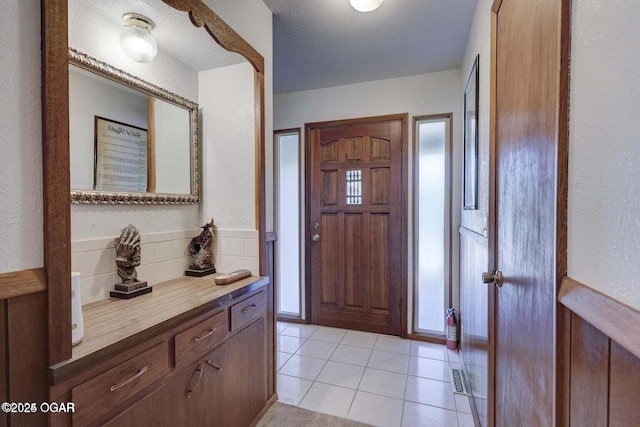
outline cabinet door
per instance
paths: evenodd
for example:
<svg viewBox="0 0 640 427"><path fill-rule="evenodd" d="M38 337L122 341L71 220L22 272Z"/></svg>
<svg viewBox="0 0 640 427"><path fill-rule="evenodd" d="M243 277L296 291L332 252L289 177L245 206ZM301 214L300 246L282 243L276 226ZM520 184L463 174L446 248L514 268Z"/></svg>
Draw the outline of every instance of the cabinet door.
<svg viewBox="0 0 640 427"><path fill-rule="evenodd" d="M110 427L148 427L206 426L206 399L204 385L207 373L202 363L198 363L182 372L166 384L139 401L106 424Z"/></svg>
<svg viewBox="0 0 640 427"><path fill-rule="evenodd" d="M206 356L207 367L205 382L208 425L219 427L248 427L267 403L267 365L265 319L261 318L232 338L220 347Z"/></svg>

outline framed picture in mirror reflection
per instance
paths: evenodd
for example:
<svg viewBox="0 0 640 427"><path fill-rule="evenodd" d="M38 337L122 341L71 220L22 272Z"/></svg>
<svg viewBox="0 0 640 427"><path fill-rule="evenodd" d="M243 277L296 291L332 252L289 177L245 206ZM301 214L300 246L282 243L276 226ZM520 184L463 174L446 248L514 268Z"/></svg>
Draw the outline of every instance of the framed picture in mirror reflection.
<svg viewBox="0 0 640 427"><path fill-rule="evenodd" d="M101 191L136 192L146 192L148 188L148 130L143 128L97 116L95 116L95 145L94 178L94 190Z"/></svg>

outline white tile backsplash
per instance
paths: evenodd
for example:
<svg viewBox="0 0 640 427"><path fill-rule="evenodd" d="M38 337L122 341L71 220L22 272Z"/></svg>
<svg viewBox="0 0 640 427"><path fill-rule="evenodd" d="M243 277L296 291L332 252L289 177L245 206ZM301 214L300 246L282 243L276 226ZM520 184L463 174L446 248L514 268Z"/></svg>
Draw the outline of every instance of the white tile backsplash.
<svg viewBox="0 0 640 427"><path fill-rule="evenodd" d="M87 277L97 275L105 274L113 271L115 263L114 249L104 249L104 250L81 252L72 254L72 267L73 271L81 272L81 277Z"/></svg>
<svg viewBox="0 0 640 427"><path fill-rule="evenodd" d="M172 259L172 240L164 241L156 242L155 244L156 258L156 262L160 262L167 261Z"/></svg>
<svg viewBox="0 0 640 427"><path fill-rule="evenodd" d="M191 240L191 238L178 238L180 239L175 239L171 241L171 252L172 258L190 257L188 248Z"/></svg>
<svg viewBox="0 0 640 427"><path fill-rule="evenodd" d="M229 256L244 256L244 239L237 238L222 237L218 239L218 253L223 254Z"/></svg>
<svg viewBox="0 0 640 427"><path fill-rule="evenodd" d="M191 239L200 233L200 229L141 234L141 264L137 269L139 280L147 281L150 286L183 276L185 270L192 261L188 249ZM81 272L81 298L82 305L108 298L114 284L120 281L115 262L114 238L118 236L71 242L72 254L72 270ZM216 229L217 239L218 237L215 267L218 272L223 273L241 269L248 269L255 275L259 274L258 235L257 230L242 230Z"/></svg>
<svg viewBox="0 0 640 427"><path fill-rule="evenodd" d="M258 240L257 238L253 239L254 238L250 239L244 239L244 256L247 257L256 257L256 259L259 255L259 245Z"/></svg>
<svg viewBox="0 0 640 427"><path fill-rule="evenodd" d="M244 257L240 256L236 256L218 255L216 262L216 270L221 273L226 273L234 271L240 269L247 268L244 266L245 262Z"/></svg>
<svg viewBox="0 0 640 427"><path fill-rule="evenodd" d="M156 244L150 243L145 243L141 245L141 266L153 264L157 262L156 251Z"/></svg>

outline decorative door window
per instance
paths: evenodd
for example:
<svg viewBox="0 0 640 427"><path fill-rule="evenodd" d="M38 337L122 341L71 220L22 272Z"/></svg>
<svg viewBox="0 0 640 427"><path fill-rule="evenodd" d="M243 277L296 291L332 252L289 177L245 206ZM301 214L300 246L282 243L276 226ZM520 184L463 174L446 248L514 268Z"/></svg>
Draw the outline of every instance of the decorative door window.
<svg viewBox="0 0 640 427"><path fill-rule="evenodd" d="M362 205L362 170L358 169L359 170L346 170L346 205Z"/></svg>

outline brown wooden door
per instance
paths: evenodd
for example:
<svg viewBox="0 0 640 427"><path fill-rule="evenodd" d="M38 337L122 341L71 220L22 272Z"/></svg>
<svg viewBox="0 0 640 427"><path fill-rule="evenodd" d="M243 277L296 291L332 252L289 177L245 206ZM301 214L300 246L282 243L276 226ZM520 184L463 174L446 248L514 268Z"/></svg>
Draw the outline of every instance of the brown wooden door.
<svg viewBox="0 0 640 427"><path fill-rule="evenodd" d="M566 267L566 236L564 223L566 203L566 102L567 92L566 81L566 49L564 33L567 29L562 17L565 0L504 0L494 3L495 113L493 193L491 212L492 234L490 241L490 264L504 273L503 287L492 290L494 325L494 350L491 357L493 363L495 426L555 426L562 389L556 379L556 362L561 360L556 350L556 297L557 287Z"/></svg>
<svg viewBox="0 0 640 427"><path fill-rule="evenodd" d="M404 194L406 189L403 185L403 152L405 143L406 115L382 118L308 125L307 229L310 279L311 321L316 324L398 335L401 333L402 302L406 240L403 236Z"/></svg>

